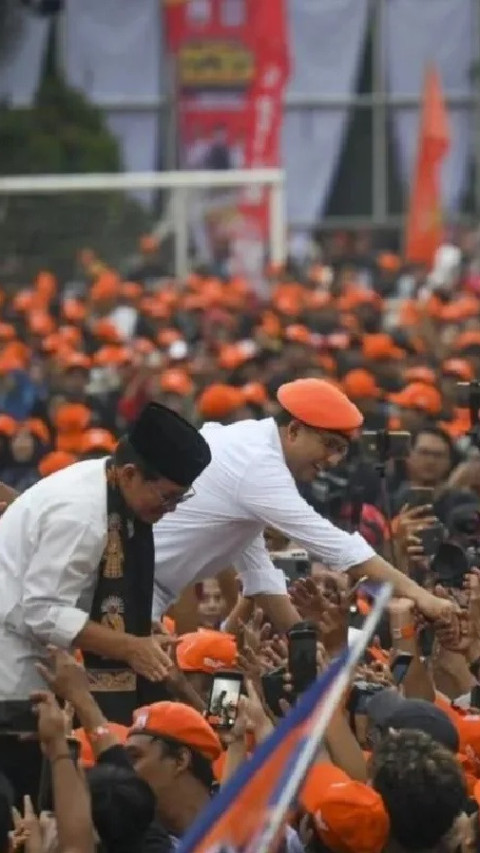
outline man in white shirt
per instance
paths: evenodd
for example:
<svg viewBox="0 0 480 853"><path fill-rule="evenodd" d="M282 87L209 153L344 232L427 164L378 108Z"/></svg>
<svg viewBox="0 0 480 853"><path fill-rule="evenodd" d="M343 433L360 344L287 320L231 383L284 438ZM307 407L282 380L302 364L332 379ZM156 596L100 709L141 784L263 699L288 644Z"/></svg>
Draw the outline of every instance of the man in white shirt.
<svg viewBox="0 0 480 853"><path fill-rule="evenodd" d="M425 615L435 618L445 615L450 606L421 588L376 554L360 534L343 532L314 511L299 494L294 480L310 481L325 466L338 464L347 451L350 437L361 426L363 419L358 409L333 384L317 379L305 379L286 384L279 389L278 398L283 410L277 420L242 421L232 425L206 424L201 430L212 451L212 462L195 483L195 497L172 516L164 518L154 526L155 562L154 617L159 618L188 583L213 575L233 564L242 578L244 595L255 597L279 631L286 629L300 619L288 597L283 573L272 565L263 536L265 526L276 528L331 568L339 571L356 570L357 576L366 575L374 581L391 581L397 595L411 598Z"/></svg>
<svg viewBox="0 0 480 853"><path fill-rule="evenodd" d="M19 496L6 511L0 522L0 729L11 723L12 702L27 700L33 690L45 687L35 667L47 644L82 649L93 689L110 698L112 706L117 709L119 693L125 706L138 707L137 687L146 680L160 682L167 672L166 654L151 632L154 557L152 524L191 495L190 485L211 460L208 445L195 428L165 407L152 403L146 407L128 435L122 440L111 458L80 462L43 480ZM121 716L130 719L130 713L121 711Z"/></svg>

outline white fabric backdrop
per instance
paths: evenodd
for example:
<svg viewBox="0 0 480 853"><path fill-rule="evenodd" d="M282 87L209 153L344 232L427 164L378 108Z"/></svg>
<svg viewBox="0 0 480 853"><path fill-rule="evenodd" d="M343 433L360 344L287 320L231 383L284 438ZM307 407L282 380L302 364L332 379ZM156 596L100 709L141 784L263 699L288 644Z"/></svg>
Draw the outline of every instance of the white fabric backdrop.
<svg viewBox="0 0 480 853"><path fill-rule="evenodd" d="M468 95L471 90L470 71L474 57L476 26L473 0L387 0L384 27L385 64L390 92L395 95L418 95L422 89L426 65L433 60L440 72L445 95ZM469 155L472 144L472 124L468 109L449 109L451 133L451 149L444 161L442 173L443 204L447 211L456 211L464 189ZM403 181L409 186L415 159L419 113L417 109L397 108L393 114L394 138Z"/></svg>
<svg viewBox="0 0 480 853"><path fill-rule="evenodd" d="M107 121L120 142L126 171L155 169L158 165L159 111L153 104L162 96L162 39L159 0L68 0L64 24L63 63L68 82L83 91L93 103L144 104L145 110L118 109L107 111Z"/></svg>
<svg viewBox="0 0 480 853"><path fill-rule="evenodd" d="M46 49L50 23L48 19L37 16L20 6L17 11L20 20L18 31L12 46L5 54L4 58L0 65L0 98L10 104L17 107L27 107L31 105L36 93Z"/></svg>
<svg viewBox="0 0 480 853"><path fill-rule="evenodd" d="M350 94L355 86L368 16L368 0L290 0L290 29L292 72L288 92L295 95L318 96L345 96ZM323 213L340 154L348 116L347 109L318 110L288 109L285 115L283 134L283 158L287 171L288 218L290 222L313 223Z"/></svg>

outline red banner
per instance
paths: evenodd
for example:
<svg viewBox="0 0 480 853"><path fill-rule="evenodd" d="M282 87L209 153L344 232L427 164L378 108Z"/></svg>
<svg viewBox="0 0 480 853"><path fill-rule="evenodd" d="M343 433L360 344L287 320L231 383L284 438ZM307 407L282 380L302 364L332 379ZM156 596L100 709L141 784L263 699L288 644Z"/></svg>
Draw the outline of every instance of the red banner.
<svg viewBox="0 0 480 853"><path fill-rule="evenodd" d="M232 168L275 167L280 164L280 141L283 95L289 72L287 36L286 0L170 0L165 6L167 42L176 62L179 135L179 163L181 168L223 170ZM229 240L234 254L245 259L245 242L263 256L267 225L267 192L255 187L247 192L212 190L203 194L201 224L198 207L193 228L202 251L207 254L207 243L214 254L215 245Z"/></svg>

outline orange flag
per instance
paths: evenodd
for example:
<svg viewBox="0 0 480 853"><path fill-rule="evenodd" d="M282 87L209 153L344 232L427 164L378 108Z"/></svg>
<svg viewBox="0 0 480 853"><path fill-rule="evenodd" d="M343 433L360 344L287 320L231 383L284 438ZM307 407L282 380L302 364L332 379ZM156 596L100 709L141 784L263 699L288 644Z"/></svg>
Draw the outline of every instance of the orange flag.
<svg viewBox="0 0 480 853"><path fill-rule="evenodd" d="M450 146L450 132L440 77L435 67L428 67L426 75L422 103L422 110L417 150L416 164L408 214L406 234L406 259L413 262L424 263L431 267L435 252L442 240L442 227L440 177L441 163Z"/></svg>

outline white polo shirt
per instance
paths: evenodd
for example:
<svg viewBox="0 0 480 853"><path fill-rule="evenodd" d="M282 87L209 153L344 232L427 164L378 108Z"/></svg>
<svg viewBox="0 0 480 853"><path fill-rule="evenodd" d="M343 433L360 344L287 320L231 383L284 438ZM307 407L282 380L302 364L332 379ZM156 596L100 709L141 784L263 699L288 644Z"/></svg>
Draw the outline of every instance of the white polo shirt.
<svg viewBox="0 0 480 853"><path fill-rule="evenodd" d="M242 578L245 595L252 595L261 593L286 594L284 573L273 566L264 542L263 531L267 524L279 530L332 568L342 572L371 558L375 553L359 533L350 534L339 529L314 511L300 495L285 462L278 430L273 418L259 421L247 420L228 426L211 423L204 426L201 431L211 448L212 461L194 484L195 496L154 525L155 564L154 615L157 619L189 583L213 575L233 564Z"/></svg>

